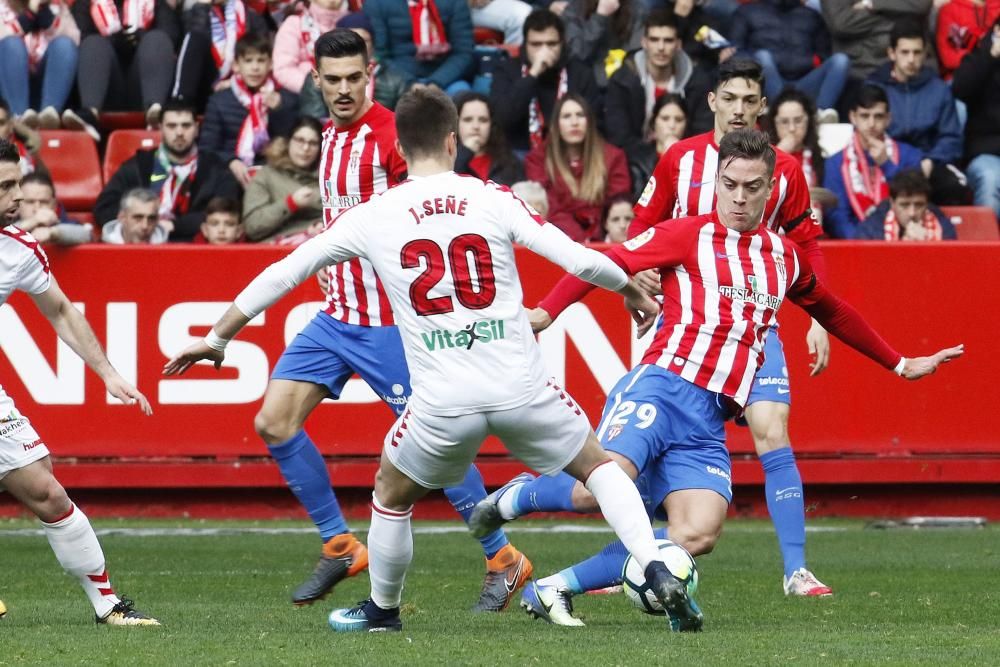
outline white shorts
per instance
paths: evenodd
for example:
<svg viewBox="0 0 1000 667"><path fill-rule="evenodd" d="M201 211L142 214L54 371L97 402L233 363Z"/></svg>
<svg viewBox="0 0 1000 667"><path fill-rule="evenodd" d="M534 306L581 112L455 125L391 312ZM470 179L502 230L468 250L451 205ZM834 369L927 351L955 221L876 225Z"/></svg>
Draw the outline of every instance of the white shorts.
<svg viewBox="0 0 1000 667"><path fill-rule="evenodd" d="M559 473L578 455L591 431L589 421L568 393L550 381L530 402L517 408L457 416L440 416L421 413L419 405L412 402L386 436L383 451L393 465L416 483L426 488L444 488L458 485L462 482L482 443L488 435L496 435L514 456L538 473L553 475Z"/></svg>
<svg viewBox="0 0 1000 667"><path fill-rule="evenodd" d="M14 412L0 419L0 481L12 471L22 468L48 455L49 451L30 423L28 419Z"/></svg>

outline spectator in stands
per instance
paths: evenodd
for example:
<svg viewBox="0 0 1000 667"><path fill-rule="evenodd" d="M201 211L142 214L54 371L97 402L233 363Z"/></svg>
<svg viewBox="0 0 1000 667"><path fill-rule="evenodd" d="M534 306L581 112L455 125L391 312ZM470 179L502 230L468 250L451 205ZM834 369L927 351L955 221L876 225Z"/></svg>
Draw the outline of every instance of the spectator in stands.
<svg viewBox="0 0 1000 667"><path fill-rule="evenodd" d="M158 120L162 106L170 94L176 60L175 52L181 36L181 27L178 14L169 0L76 0L72 10L82 33L77 81L80 108L64 111L63 123L66 128L82 129L100 142L99 115L105 109L127 111L144 110L147 125L154 126Z"/></svg>
<svg viewBox="0 0 1000 667"><path fill-rule="evenodd" d="M236 43L247 33L269 35L268 25L261 16L244 4L243 0L195 0L194 4L183 13L185 35L181 45L173 91L173 96L185 101L199 111L205 108L208 99L212 93L228 87L236 56Z"/></svg>
<svg viewBox="0 0 1000 667"><path fill-rule="evenodd" d="M474 44L472 24L468 5L465 0L366 0L363 9L371 21L374 31L376 57L379 62L391 65L406 74L411 83L432 84L452 95L471 88L466 80L472 73Z"/></svg>
<svg viewBox="0 0 1000 667"><path fill-rule="evenodd" d="M947 215L928 201L931 189L928 181L918 168L899 172L889 183L890 198L878 205L859 227L856 239L896 241L935 241L956 239L956 231Z"/></svg>
<svg viewBox="0 0 1000 667"><path fill-rule="evenodd" d="M634 218L633 204L631 197L619 195L609 201L603 223L604 233L603 241L607 243L621 243L628 239L628 228Z"/></svg>
<svg viewBox="0 0 1000 667"><path fill-rule="evenodd" d="M969 118L965 134L965 157L969 162L966 170L973 190L975 205L991 207L1000 221L1000 17L993 24L992 29L969 54L964 57L954 75L953 84L954 93L968 105Z"/></svg>
<svg viewBox="0 0 1000 667"><path fill-rule="evenodd" d="M850 75L857 83L851 88L855 88L884 61L886 50L890 43L890 33L899 19L908 18L924 21L931 10L932 0L823 0L821 4L823 17L832 37L833 52L841 52L848 56L851 64Z"/></svg>
<svg viewBox="0 0 1000 667"><path fill-rule="evenodd" d="M405 91L409 83L409 76L397 69L376 60L373 42L371 22L363 12L355 12L345 16L338 21L336 27L350 29L363 38L368 48L369 63L371 68L369 98L390 109L394 109L397 101ZM323 120L329 118L329 111L317 85L310 75L303 84L300 94L300 114Z"/></svg>
<svg viewBox="0 0 1000 667"><path fill-rule="evenodd" d="M24 176L37 170L48 173L38 154L41 143L40 135L34 130L25 125L12 115L10 108L4 99L0 96L0 140L9 141L15 145L21 157L19 165Z"/></svg>
<svg viewBox="0 0 1000 667"><path fill-rule="evenodd" d="M583 242L604 239L602 226L604 209L608 201L620 195L630 196L631 188L627 159L623 151L607 142L598 133L594 114L583 97L574 93L567 93L557 102L553 112L554 126L543 144L533 149L526 158L525 169L527 178L541 183L548 194L549 212L547 219L575 240Z"/></svg>
<svg viewBox="0 0 1000 667"><path fill-rule="evenodd" d="M877 69L869 78L870 82L885 89L893 112L888 132L895 139L915 146L925 154L920 167L931 182L933 202L940 204L967 204L971 197L964 174L955 166L961 158L962 146L962 134L951 90L930 67L926 67L926 42L922 26L914 20L898 21L890 33L889 60Z"/></svg>
<svg viewBox="0 0 1000 667"><path fill-rule="evenodd" d="M589 108L596 109L600 102L600 95L590 67L581 61L569 58L565 46L565 28L560 18L549 10L535 10L526 19L524 25L524 40L519 59L505 62L495 71L491 91L492 106L497 112L497 124L504 132L513 150L522 154L543 143L556 101L569 93L575 93L586 99Z"/></svg>
<svg viewBox="0 0 1000 667"><path fill-rule="evenodd" d="M322 125L312 117L302 117L294 126L288 138L279 137L272 141L265 152L267 161L247 187L243 199L243 220L248 240L256 242L266 242L303 231L323 215L319 189L318 167L322 137Z"/></svg>
<svg viewBox="0 0 1000 667"><path fill-rule="evenodd" d="M159 148L152 150L138 150L136 155L122 164L103 189L95 205L94 214L98 224L106 223L116 217L124 194L135 189L149 189L159 197L159 219L172 226L171 241L190 241L199 231L208 201L215 195L239 199L240 188L224 163L211 152L199 153L196 144L198 125L193 107L180 100L168 100L164 105L160 120L161 142Z"/></svg>
<svg viewBox="0 0 1000 667"><path fill-rule="evenodd" d="M491 180L508 186L524 179L523 165L511 152L501 131L493 131L493 112L487 96L471 91L459 94L455 101L459 119L459 137L458 154L455 166L456 173L473 175L485 180Z"/></svg>
<svg viewBox="0 0 1000 667"><path fill-rule="evenodd" d="M637 200L653 172L660 158L672 144L689 135L685 100L675 93L668 93L658 97L653 106L649 123L644 130L645 141L627 153L633 186L633 200Z"/></svg>
<svg viewBox="0 0 1000 667"><path fill-rule="evenodd" d="M169 225L163 223L159 214L160 198L150 190L139 188L129 190L122 198L116 219L105 223L102 227L101 240L106 243L122 245L137 244L161 244L166 242L170 232Z"/></svg>
<svg viewBox="0 0 1000 667"><path fill-rule="evenodd" d="M264 35L251 33L240 38L236 45L236 56L228 86L212 95L207 106L199 140L199 151L214 153L228 165L235 178L245 189L252 176L251 167L263 162L263 151L272 136L287 135L298 116L298 101L294 94L278 87L271 74L270 40Z"/></svg>
<svg viewBox="0 0 1000 667"><path fill-rule="evenodd" d="M687 124L695 134L712 129L714 117L707 103L707 95L712 86L711 76L705 69L694 66L687 54L681 49L676 20L668 10L656 10L645 19L641 49L627 56L624 63L611 77L606 91L605 108L605 124L608 140L625 151L631 160L649 138L648 129L652 126L654 104L662 95L675 92L685 101Z"/></svg>
<svg viewBox="0 0 1000 667"><path fill-rule="evenodd" d="M889 101L885 91L877 86L865 85L859 92L849 112L849 118L854 130L850 141L845 148L827 159L824 168L823 185L837 197L838 203L825 213L824 228L831 238L850 239L855 237L858 225L889 195L888 183L899 171L921 167L922 154L918 149L906 143L894 140L886 131L891 121Z"/></svg>
<svg viewBox="0 0 1000 667"><path fill-rule="evenodd" d="M1000 0L950 0L941 7L937 15L936 42L940 74L944 80L951 81L954 72L965 55L974 49L983 37L988 35L994 22L1000 17Z"/></svg>
<svg viewBox="0 0 1000 667"><path fill-rule="evenodd" d="M541 183L534 181L521 181L511 186L512 192L522 199L538 213L540 217L547 218L549 210L548 199L547 193Z"/></svg>
<svg viewBox="0 0 1000 667"><path fill-rule="evenodd" d="M819 137L815 106L807 94L795 88L785 88L770 105L770 114L761 118L762 124L769 133L771 140L779 149L795 158L801 166L812 195L812 210L821 224L823 205L832 206L836 204L831 195L830 191L823 188L825 162L819 143Z"/></svg>
<svg viewBox="0 0 1000 667"><path fill-rule="evenodd" d="M562 16L566 29L566 43L570 56L592 65L595 80L600 88L607 86L610 77L622 64L627 53L638 50L642 46L643 24L646 12L640 0L570 0Z"/></svg>
<svg viewBox="0 0 1000 667"><path fill-rule="evenodd" d="M200 228L200 232L206 243L213 245L227 245L237 243L244 239L244 226L241 221L239 201L222 197L213 197L209 202L205 211L205 219Z"/></svg>
<svg viewBox="0 0 1000 667"><path fill-rule="evenodd" d="M314 53L314 45L320 35L337 27L339 20L348 14L347 0L310 0L307 6L303 7L300 13L289 15L281 24L275 36L273 50L274 79L282 88L299 95L305 83L311 82L311 73L315 66Z"/></svg>
<svg viewBox="0 0 1000 667"><path fill-rule="evenodd" d="M92 241L93 226L68 219L64 209L56 200L54 184L46 174L33 173L24 177L21 184L21 189L23 197L19 211L18 227L31 233L35 239L42 243L51 243L64 246L71 246Z"/></svg>
<svg viewBox="0 0 1000 667"><path fill-rule="evenodd" d="M815 101L820 113L820 122L837 122L838 118L834 109L847 81L850 64L848 56L843 53L832 53L830 35L821 15L803 4L801 0L761 0L739 6L734 15L728 36L738 51L757 60L762 65L765 76L765 96L774 100L785 86L792 86L805 92ZM817 67L815 60L822 61Z"/></svg>
<svg viewBox="0 0 1000 667"><path fill-rule="evenodd" d="M0 0L0 96L7 100L12 112L31 128L55 129L59 127L61 115L72 88L77 62L80 33L67 4L34 0Z"/></svg>
<svg viewBox="0 0 1000 667"><path fill-rule="evenodd" d="M684 50L698 64L713 69L719 64L735 54L736 50L725 36L726 31L719 20L706 11L702 3L695 0L675 0L672 4L672 11L677 20L679 32Z"/></svg>
<svg viewBox="0 0 1000 667"><path fill-rule="evenodd" d="M503 43L508 45L521 46L523 39L523 23L532 10L532 5L520 0L468 0L473 27L480 27L498 31L503 33Z"/></svg>

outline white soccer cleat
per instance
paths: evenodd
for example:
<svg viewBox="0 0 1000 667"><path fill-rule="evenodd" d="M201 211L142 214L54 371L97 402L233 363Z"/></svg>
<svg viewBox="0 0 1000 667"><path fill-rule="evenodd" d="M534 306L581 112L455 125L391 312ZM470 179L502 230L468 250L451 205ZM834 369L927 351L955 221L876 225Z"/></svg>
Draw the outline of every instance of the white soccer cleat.
<svg viewBox="0 0 1000 667"><path fill-rule="evenodd" d="M572 615L572 597L569 591L552 586L543 586L532 580L524 588L520 605L530 615L556 625L574 627L581 627L585 625L582 621Z"/></svg>
<svg viewBox="0 0 1000 667"><path fill-rule="evenodd" d="M785 596L825 597L834 595L832 589L821 582L808 570L801 568L794 572L791 577L785 577L783 581Z"/></svg>

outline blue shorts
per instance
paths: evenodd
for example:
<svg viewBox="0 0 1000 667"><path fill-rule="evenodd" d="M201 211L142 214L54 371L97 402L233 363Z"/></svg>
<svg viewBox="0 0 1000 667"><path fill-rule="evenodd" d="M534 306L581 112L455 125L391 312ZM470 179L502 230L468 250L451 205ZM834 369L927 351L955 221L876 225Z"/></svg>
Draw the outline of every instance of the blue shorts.
<svg viewBox="0 0 1000 667"><path fill-rule="evenodd" d="M326 386L332 398L338 399L347 380L356 372L398 416L403 412L411 392L408 369L400 336L396 326L368 327L343 323L320 311L295 338L280 357L272 373L272 378L305 382Z"/></svg>
<svg viewBox="0 0 1000 667"><path fill-rule="evenodd" d="M782 344L776 327L772 327L768 332L765 340L764 349L765 358L761 367L756 373L747 402L747 406L760 401L768 401L789 404L791 403L788 373Z"/></svg>
<svg viewBox="0 0 1000 667"><path fill-rule="evenodd" d="M610 392L597 433L605 449L628 458L640 472L636 482L650 518L663 518L662 502L670 492L687 489L711 489L730 502L732 498L730 457L724 441L726 412L719 395L701 388L658 366L641 364L624 376Z"/></svg>

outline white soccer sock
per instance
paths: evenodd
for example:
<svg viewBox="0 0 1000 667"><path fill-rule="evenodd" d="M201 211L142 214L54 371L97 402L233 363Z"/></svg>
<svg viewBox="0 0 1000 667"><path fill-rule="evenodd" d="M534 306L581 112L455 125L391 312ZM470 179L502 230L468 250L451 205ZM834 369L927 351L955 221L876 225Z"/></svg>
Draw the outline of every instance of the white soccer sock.
<svg viewBox="0 0 1000 667"><path fill-rule="evenodd" d="M371 584L371 599L381 609L391 609L399 606L406 573L413 556L413 544L411 528L412 506L403 513L387 509L380 504L373 494L373 513L367 543L369 554L369 573Z"/></svg>
<svg viewBox="0 0 1000 667"><path fill-rule="evenodd" d="M515 506L515 502L521 487L525 484L521 484L513 485L505 490L500 496L497 502L497 507L502 518L508 521L519 518Z"/></svg>
<svg viewBox="0 0 1000 667"><path fill-rule="evenodd" d="M52 523L40 522L52 549L65 571L78 579L91 602L98 617L104 617L120 600L115 594L106 571L104 554L87 516L77 506L72 505L68 514Z"/></svg>
<svg viewBox="0 0 1000 667"><path fill-rule="evenodd" d="M563 590L569 590L570 586L566 579L559 573L554 574L538 580L538 585L543 586L554 586L558 589Z"/></svg>
<svg viewBox="0 0 1000 667"><path fill-rule="evenodd" d="M629 552L636 560L644 572L649 563L655 560L662 560L655 542L653 531L644 506L635 484L621 468L611 460L594 468L584 484L598 502L605 518Z"/></svg>

